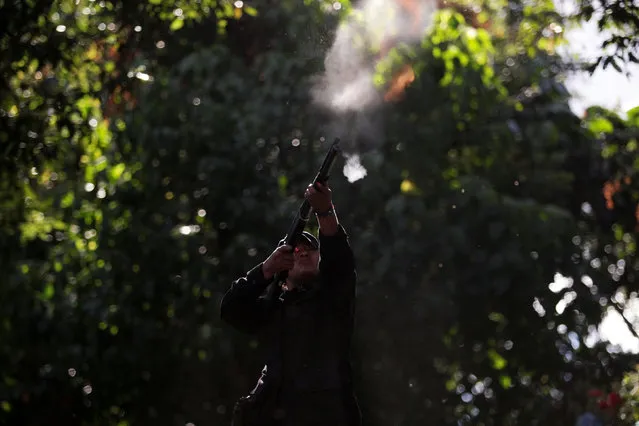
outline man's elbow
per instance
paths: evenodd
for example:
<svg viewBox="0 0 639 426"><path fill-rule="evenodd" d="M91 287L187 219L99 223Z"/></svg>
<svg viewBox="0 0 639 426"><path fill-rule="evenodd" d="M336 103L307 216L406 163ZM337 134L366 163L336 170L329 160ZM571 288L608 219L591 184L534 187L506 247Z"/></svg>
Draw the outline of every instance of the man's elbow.
<svg viewBox="0 0 639 426"><path fill-rule="evenodd" d="M233 300L225 297L220 304L220 319L225 323L237 330L244 333L250 334L254 334L258 328L254 321L250 312L247 312Z"/></svg>
<svg viewBox="0 0 639 426"><path fill-rule="evenodd" d="M237 312L231 308L228 304L222 303L220 307L220 319L226 324L230 326L235 329L243 331L244 327L240 317Z"/></svg>
<svg viewBox="0 0 639 426"><path fill-rule="evenodd" d="M231 325L235 322L233 318L236 318L235 311L232 301L225 295L222 299L220 306L220 319L224 322Z"/></svg>

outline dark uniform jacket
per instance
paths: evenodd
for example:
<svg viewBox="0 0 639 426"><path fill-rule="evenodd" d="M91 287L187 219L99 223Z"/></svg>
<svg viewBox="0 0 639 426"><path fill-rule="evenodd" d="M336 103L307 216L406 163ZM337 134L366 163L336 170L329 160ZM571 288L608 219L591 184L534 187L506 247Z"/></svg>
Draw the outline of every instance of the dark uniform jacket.
<svg viewBox="0 0 639 426"><path fill-rule="evenodd" d="M337 234L332 236L319 235L320 247L320 272L316 280L300 290L276 294L268 298L265 291L271 283L264 278L261 263L234 282L223 298L221 305L222 319L241 331L259 335L266 362L260 379L251 394L258 394L265 404L260 418L264 418L264 425L269 425L272 418L280 419L278 424L301 426L356 426L360 424L360 413L353 390L350 350L354 319L356 277L354 257L345 231L340 225Z"/></svg>

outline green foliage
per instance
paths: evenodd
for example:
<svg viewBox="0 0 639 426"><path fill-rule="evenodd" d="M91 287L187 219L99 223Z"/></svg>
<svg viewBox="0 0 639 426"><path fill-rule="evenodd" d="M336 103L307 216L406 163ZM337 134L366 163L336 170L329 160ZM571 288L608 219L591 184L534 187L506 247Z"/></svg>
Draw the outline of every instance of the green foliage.
<svg viewBox="0 0 639 426"><path fill-rule="evenodd" d="M338 13L332 1L239 2L150 0L146 2L3 2L0 9L7 34L1 36L0 140L5 155L0 160L0 261L6 276L0 285L0 419L9 424L221 424L228 422L233 401L252 386L260 367L259 344L224 327L218 319L218 302L231 281L268 255L283 232L325 148L326 117L312 106L308 89L319 72L335 26L353 10L346 1ZM383 143L360 154L369 175L351 184L335 172L331 182L340 218L350 232L358 260L360 280L355 354L360 398L368 424L564 424L574 422L581 399L577 385L619 380L628 368L627 359L602 345L586 345L587 336L607 308L623 310L622 301L636 293L637 169L638 108L625 119L595 107L580 121L567 106L568 94L558 80L563 65L553 52L561 37L548 29L560 23L550 1L523 5L499 1L476 4L475 14L454 5L437 13L432 30L417 47L396 47L376 71L381 88L408 63L416 75L401 102L385 105ZM559 272L571 283L563 288L548 287Z"/></svg>
<svg viewBox="0 0 639 426"><path fill-rule="evenodd" d="M639 421L639 402L637 398L638 392L637 392L639 384L639 369L636 365L634 370L628 372L624 377L621 383L620 390L620 395L624 401L621 411L621 418L625 420L629 424L633 424Z"/></svg>
<svg viewBox="0 0 639 426"><path fill-rule="evenodd" d="M587 69L592 73L600 67L604 69L611 66L621 73L626 64L639 62L637 55L637 49L639 45L639 40L637 36L639 32L639 5L633 2L619 1L615 0L602 2L598 1L584 1L578 2L578 8L572 16L573 20L582 20L586 22L596 22L598 29L606 32L605 40L601 43L602 54L590 63L585 64Z"/></svg>

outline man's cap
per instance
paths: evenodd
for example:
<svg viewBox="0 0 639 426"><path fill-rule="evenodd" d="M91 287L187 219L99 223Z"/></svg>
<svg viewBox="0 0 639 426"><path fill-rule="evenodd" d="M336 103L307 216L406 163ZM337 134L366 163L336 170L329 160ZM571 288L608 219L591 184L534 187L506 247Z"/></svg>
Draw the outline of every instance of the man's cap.
<svg viewBox="0 0 639 426"><path fill-rule="evenodd" d="M306 244L310 246L314 249L318 249L319 247L319 242L317 238L312 234L304 230L296 242L296 244L300 244L301 243Z"/></svg>
<svg viewBox="0 0 639 426"><path fill-rule="evenodd" d="M308 245L314 249L319 249L319 242L317 238L312 234L306 231L303 231L296 241L295 241L293 245L304 244ZM278 247L286 244L286 237L283 239L278 242Z"/></svg>

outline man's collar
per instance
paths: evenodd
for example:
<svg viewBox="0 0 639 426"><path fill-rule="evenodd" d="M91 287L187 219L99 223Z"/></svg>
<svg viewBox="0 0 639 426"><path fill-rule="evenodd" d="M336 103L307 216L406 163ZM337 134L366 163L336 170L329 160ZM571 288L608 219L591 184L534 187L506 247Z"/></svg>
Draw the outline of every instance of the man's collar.
<svg viewBox="0 0 639 426"><path fill-rule="evenodd" d="M285 290L282 288L279 296L279 300L283 302L288 299L292 299L295 300L300 299L304 299L312 295L317 288L319 283L319 274L311 279L305 281L298 285L294 288L290 290Z"/></svg>

